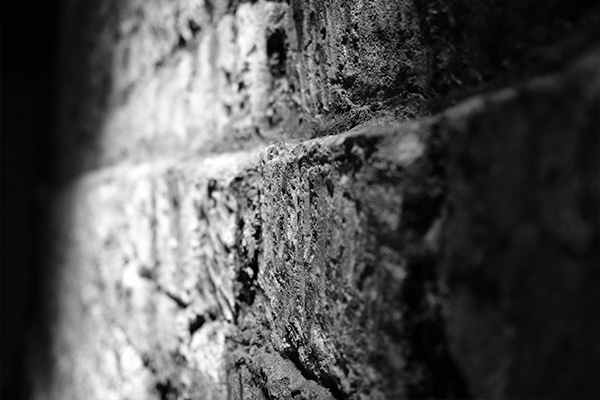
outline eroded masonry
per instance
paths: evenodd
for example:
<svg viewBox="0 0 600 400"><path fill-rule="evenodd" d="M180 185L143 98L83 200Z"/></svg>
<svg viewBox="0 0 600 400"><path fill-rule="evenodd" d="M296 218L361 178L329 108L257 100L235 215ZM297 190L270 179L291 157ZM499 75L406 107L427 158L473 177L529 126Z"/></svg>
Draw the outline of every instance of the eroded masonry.
<svg viewBox="0 0 600 400"><path fill-rule="evenodd" d="M537 1L411 0L352 2L328 0L254 1L197 0L171 1L73 1L65 11L58 143L61 153L46 229L46 319L29 362L35 399L338 399L596 397L600 392L600 300L599 211L600 9L595 2Z"/></svg>

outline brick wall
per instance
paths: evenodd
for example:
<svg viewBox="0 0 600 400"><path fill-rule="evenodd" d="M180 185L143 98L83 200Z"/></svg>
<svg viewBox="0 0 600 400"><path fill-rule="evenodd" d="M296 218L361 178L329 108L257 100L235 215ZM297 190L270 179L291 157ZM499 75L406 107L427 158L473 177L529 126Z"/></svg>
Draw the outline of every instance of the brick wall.
<svg viewBox="0 0 600 400"><path fill-rule="evenodd" d="M219 399L322 398L344 399L595 396L600 390L593 374L600 362L598 299L598 175L599 43L597 39L598 6L585 2L567 7L560 1L548 1L541 13L537 2L411 1L339 2L115 1L71 2L65 14L57 143L62 151L47 226L46 338L30 358L35 398Z"/></svg>

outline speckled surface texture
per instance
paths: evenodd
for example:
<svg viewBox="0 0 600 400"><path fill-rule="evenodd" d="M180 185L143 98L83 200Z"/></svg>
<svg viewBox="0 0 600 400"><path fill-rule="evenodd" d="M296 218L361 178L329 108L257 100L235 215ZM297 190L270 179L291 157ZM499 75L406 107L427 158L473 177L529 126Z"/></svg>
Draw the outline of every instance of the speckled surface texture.
<svg viewBox="0 0 600 400"><path fill-rule="evenodd" d="M501 0L420 1L416 0L355 2L299 0L280 2L102 0L94 2L71 1L66 10L62 65L59 78L61 94L58 109L58 145L64 155L58 165L60 175L70 177L84 171L128 161L140 162L154 158L226 151L294 139L302 140L346 131L365 121L376 119L388 123L414 119L435 113L472 93L505 85L556 67L596 35L588 31L600 22L597 4L581 0L573 7L562 1L549 0L540 8L536 0L507 4Z"/></svg>
<svg viewBox="0 0 600 400"><path fill-rule="evenodd" d="M64 159L47 224L46 321L30 358L33 399L337 399L595 397L600 391L594 372L600 369L599 260L599 174L600 44L588 28L598 17L598 8L586 3L570 14L552 0L530 31L532 1L500 8L497 2L447 1L346 2L301 0L289 2L85 2L69 7L69 29L85 29L80 36L65 39L74 53L64 57L69 69L59 121L64 128ZM508 41L533 49L533 62Z"/></svg>

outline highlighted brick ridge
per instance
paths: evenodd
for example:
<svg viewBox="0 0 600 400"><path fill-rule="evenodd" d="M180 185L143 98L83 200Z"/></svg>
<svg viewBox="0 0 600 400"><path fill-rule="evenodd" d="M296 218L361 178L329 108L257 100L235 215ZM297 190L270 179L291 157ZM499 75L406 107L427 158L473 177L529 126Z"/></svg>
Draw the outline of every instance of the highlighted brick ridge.
<svg viewBox="0 0 600 400"><path fill-rule="evenodd" d="M52 356L57 360L47 388L39 387L38 397L71 398L270 398L350 398L510 396L547 389L563 393L578 385L592 389L588 374L572 378L580 381L547 382L545 370L511 368L516 361L536 363L536 341L542 328L550 343L563 340L575 345L582 319L572 318L551 295L557 291L587 312L598 289L585 277L593 275L594 240L598 238L598 213L589 207L598 197L597 123L599 50L595 49L560 74L534 80L530 84L471 100L434 117L394 126L364 125L346 134L201 159L119 167L91 172L66 187L57 201L53 224L53 248L55 316ZM594 353L575 346L574 354L559 353L568 360L583 359L592 366ZM526 317L538 314L548 301L556 308L545 320L529 322ZM543 281L541 293L530 291L528 279ZM546 190L555 201L541 204L538 196ZM544 170L527 169L533 156ZM529 265L530 258L539 262L547 273ZM479 320L486 320L485 336L478 331ZM565 105L562 93L569 93L573 106ZM562 141L565 130L573 133L570 142ZM563 281L586 290L571 290Z"/></svg>

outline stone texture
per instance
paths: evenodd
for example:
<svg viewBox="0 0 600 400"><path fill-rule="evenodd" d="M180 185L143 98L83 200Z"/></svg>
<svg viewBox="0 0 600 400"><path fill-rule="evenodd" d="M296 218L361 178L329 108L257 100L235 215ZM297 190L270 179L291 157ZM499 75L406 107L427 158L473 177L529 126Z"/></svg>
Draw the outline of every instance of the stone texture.
<svg viewBox="0 0 600 400"><path fill-rule="evenodd" d="M231 154L202 162L184 164L167 162L130 168L118 167L87 175L65 188L56 202L53 240L56 254L52 255L55 268L47 273L54 291L47 296L57 301L54 311L51 356L56 359L48 388L38 387L38 398L47 398L47 388L54 398L158 398L162 393L177 389L183 397L222 398L225 391L223 370L225 338L234 321L234 279L236 274L235 253L237 203L232 194L222 189L248 161L249 154Z"/></svg>
<svg viewBox="0 0 600 400"><path fill-rule="evenodd" d="M406 310L401 306L405 288L412 284L407 278L411 250L429 252L429 245L423 236L411 236L409 227L401 229L404 205L413 180L432 180L428 184L439 185L425 149L426 134L415 127L374 129L292 147L283 146L271 148L260 166L260 213L263 251L258 260L257 294L248 315L239 322L244 353L240 359L252 371L270 374L261 355L275 352L293 362L304 375L327 389L334 398L372 398L407 397L427 377L420 374L420 362L412 362ZM288 386L289 393L267 381L267 389L273 398L289 398L294 395L310 399L313 392ZM414 215L427 220L423 233L435 228L433 215ZM391 154L377 150L387 146L396 150ZM439 363L447 365L442 348ZM424 316L435 324L436 315ZM434 242L436 233L432 231L430 240Z"/></svg>
<svg viewBox="0 0 600 400"><path fill-rule="evenodd" d="M96 2L71 2L66 10L58 112L60 160L46 234L48 258L45 319L31 362L33 398L162 399L316 399L598 397L600 391L594 374L600 367L598 296L599 232L598 122L600 49L597 38L600 9L595 2L581 2L575 8L560 0L507 2L496 0L418 0L361 2L294 0L289 2L104 0Z"/></svg>
<svg viewBox="0 0 600 400"><path fill-rule="evenodd" d="M426 49L431 95L436 101L431 105L434 110L446 107L469 94L475 88L496 88L539 73L573 59L573 50L580 51L586 42L585 27L595 30L598 23L598 5L592 1L567 2L559 0L527 0L516 2L489 0L435 0L431 1L415 0L415 6L420 17L423 42ZM597 33L590 33L593 41Z"/></svg>
<svg viewBox="0 0 600 400"><path fill-rule="evenodd" d="M343 398L591 397L600 392L593 374L599 363L598 286L598 170L599 46L595 45L561 72L468 101L431 118L399 124L367 123L341 135L228 154L119 166L85 174L64 188L57 202L50 236L54 241L52 298L51 374L44 386L44 370L38 370L37 398L232 398L236 399Z"/></svg>
<svg viewBox="0 0 600 400"><path fill-rule="evenodd" d="M64 57L67 66L61 75L60 133L59 142L66 154L59 168L59 174L63 176L125 161L142 161L158 157L204 153L225 148L239 147L245 142L268 141L281 130L282 114L291 124L294 111L286 80L272 74L268 66L269 53L267 37L270 31L282 29L287 17L287 5L271 2L245 3L233 8L225 2L167 1L102 1L98 2L73 2L66 17L65 48L75 52ZM278 103L278 116L274 117L273 103L276 96ZM276 50L280 53L283 43L278 43Z"/></svg>
<svg viewBox="0 0 600 400"><path fill-rule="evenodd" d="M143 161L166 156L177 156L233 150L292 139L305 139L344 132L374 117L386 122L403 121L439 111L485 84L497 85L556 66L565 54L557 44L569 37L568 49L578 48L600 18L600 10L595 3L579 2L575 8L562 1L548 0L543 8L534 0L508 6L501 0L422 1L418 0L360 2L299 0L288 2L192 1L105 0L96 2L71 1L65 20L64 65L60 70L59 134L57 141L62 155L58 168L59 177L73 177L76 173L126 161Z"/></svg>

